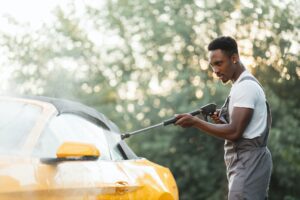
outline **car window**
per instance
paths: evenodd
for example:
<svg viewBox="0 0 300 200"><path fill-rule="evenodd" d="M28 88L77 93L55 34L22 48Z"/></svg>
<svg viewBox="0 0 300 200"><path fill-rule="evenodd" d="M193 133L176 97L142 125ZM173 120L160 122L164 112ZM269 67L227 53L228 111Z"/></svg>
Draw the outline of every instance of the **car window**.
<svg viewBox="0 0 300 200"><path fill-rule="evenodd" d="M34 126L38 117L39 117L42 111L41 107L30 104L23 102L14 101L10 100L1 100L0 103L0 154L21 154L20 150L26 139L26 138Z"/></svg>
<svg viewBox="0 0 300 200"><path fill-rule="evenodd" d="M79 116L71 114L61 114L61 115L53 117L48 124L40 137L36 146L34 149L33 154L34 156L47 158L55 157L57 148L64 142L77 142L94 144L100 151L101 155L99 159L107 160L111 159L109 148L105 135L103 128L96 125Z"/></svg>

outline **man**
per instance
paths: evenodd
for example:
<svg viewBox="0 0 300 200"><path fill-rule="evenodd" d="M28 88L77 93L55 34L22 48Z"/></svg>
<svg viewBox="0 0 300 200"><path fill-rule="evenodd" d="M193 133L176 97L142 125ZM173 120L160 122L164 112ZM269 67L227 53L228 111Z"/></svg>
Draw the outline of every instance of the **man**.
<svg viewBox="0 0 300 200"><path fill-rule="evenodd" d="M223 83L232 82L232 87L229 96L222 108L211 117L215 123L209 123L189 114L182 114L176 115L177 120L175 124L185 128L188 127L194 127L214 136L225 139L224 151L225 150L224 158L227 170L228 186L229 191L228 196L229 200L245 199L250 200L262 200L268 198L268 187L270 179L272 167L272 162L271 155L267 147L266 148L271 119L270 111L262 88L259 83L245 68L240 60L236 41L230 37L218 37L209 44L208 49L210 52L210 65L213 71Z"/></svg>

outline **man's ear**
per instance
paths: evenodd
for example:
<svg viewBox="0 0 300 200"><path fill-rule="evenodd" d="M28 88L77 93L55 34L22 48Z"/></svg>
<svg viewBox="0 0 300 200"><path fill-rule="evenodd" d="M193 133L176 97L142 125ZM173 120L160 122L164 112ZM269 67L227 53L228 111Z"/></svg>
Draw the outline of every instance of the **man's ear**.
<svg viewBox="0 0 300 200"><path fill-rule="evenodd" d="M239 55L235 53L231 56L231 61L235 64L239 62Z"/></svg>

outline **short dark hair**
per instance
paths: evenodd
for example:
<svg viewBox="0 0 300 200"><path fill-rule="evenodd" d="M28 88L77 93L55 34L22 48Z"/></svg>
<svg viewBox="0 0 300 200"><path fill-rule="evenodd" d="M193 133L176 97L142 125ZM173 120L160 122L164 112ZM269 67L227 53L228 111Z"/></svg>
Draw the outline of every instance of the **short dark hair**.
<svg viewBox="0 0 300 200"><path fill-rule="evenodd" d="M208 50L211 51L215 50L220 49L225 52L228 56L232 56L234 53L238 54L238 50L237 43L234 38L224 36L220 36L222 37L219 37L210 42L210 44L208 46Z"/></svg>

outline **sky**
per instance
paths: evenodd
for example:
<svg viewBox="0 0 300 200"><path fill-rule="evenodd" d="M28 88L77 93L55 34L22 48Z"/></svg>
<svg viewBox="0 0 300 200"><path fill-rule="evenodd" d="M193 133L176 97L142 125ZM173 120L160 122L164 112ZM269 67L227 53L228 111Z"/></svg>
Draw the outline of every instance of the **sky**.
<svg viewBox="0 0 300 200"><path fill-rule="evenodd" d="M59 5L62 1L56 0L27 0L23 1L17 0L0 0L1 4L0 9L0 15L1 17L7 15L14 17L16 19L21 22L28 22L34 26L37 26L44 22L44 21L51 20L51 12L55 6ZM2 25L1 23L0 21L0 25Z"/></svg>
<svg viewBox="0 0 300 200"><path fill-rule="evenodd" d="M53 0L26 0L22 1L18 0L0 0L0 26L1 30L10 32L15 30L11 28L6 19L7 15L8 16L12 17L21 23L29 23L31 28L37 28L45 22L49 22L53 18L52 11L56 6L61 4L61 2L65 2L67 1ZM0 94L7 89L9 82L8 80L12 72L10 67L2 67L0 70ZM0 51L0 61L2 64L5 63L5 58L4 54Z"/></svg>
<svg viewBox="0 0 300 200"><path fill-rule="evenodd" d="M75 5L80 15L81 9L86 4L98 6L103 6L105 1L83 0L26 0L22 1L18 0L0 0L0 31L5 32L3 33L18 35L19 32L24 30L21 28L19 29L15 26L11 24L8 19L11 17L19 24L26 24L26 27L29 27L31 31L39 30L43 24L50 24L55 20L56 20L53 12L58 5L63 7L69 6L68 3L73 2ZM13 69L7 61L7 54L0 49L0 94L6 93L9 87L10 81L11 76L13 72ZM99 38L99 32L97 36Z"/></svg>

